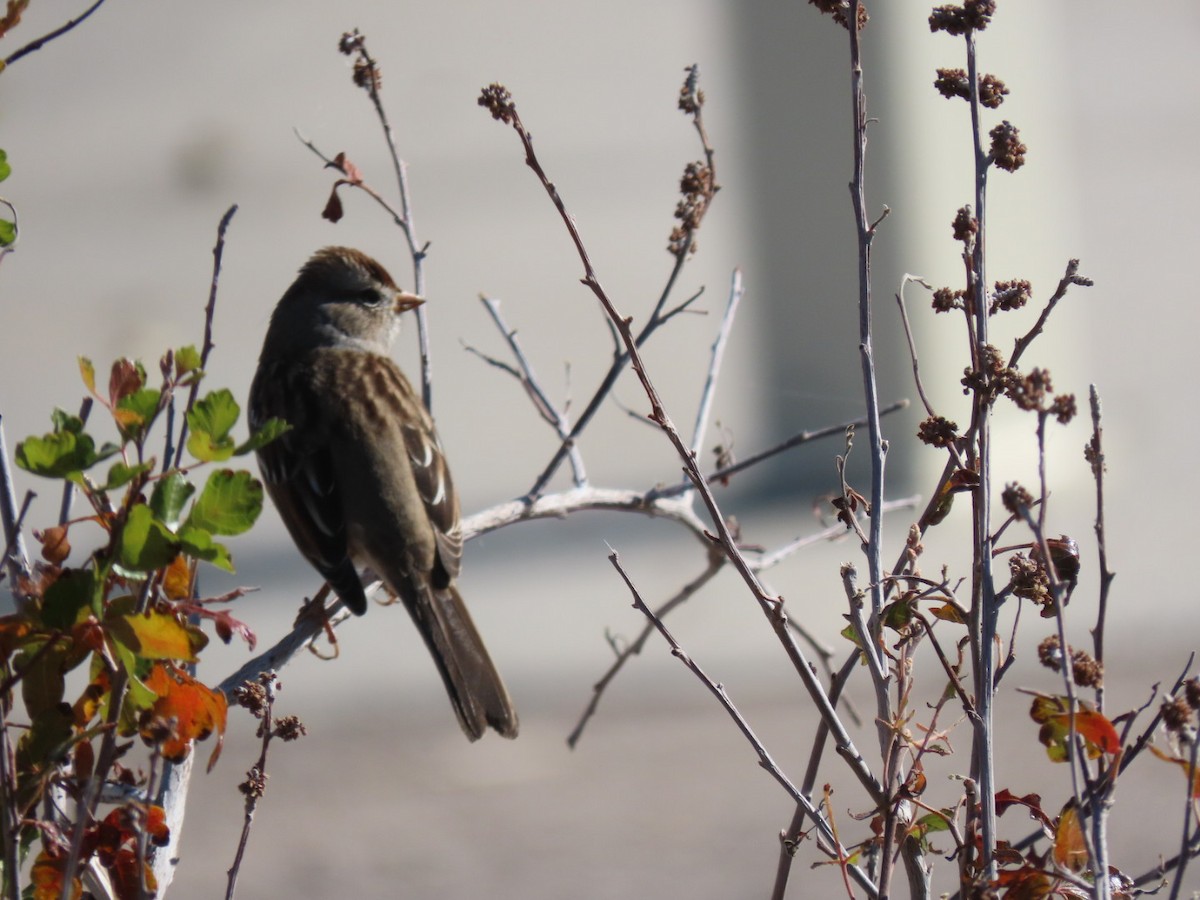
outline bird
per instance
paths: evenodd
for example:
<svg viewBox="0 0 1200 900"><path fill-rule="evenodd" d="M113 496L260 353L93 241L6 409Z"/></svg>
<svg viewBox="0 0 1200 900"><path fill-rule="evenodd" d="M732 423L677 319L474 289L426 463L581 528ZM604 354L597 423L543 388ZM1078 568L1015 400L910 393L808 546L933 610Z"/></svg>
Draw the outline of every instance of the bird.
<svg viewBox="0 0 1200 900"><path fill-rule="evenodd" d="M473 742L490 728L510 739L518 734L518 718L512 701L457 588L463 545L459 501L431 416L390 353L404 313L424 303L424 298L399 289L382 264L354 248L326 247L307 260L272 312L249 397L248 418L255 430L273 418L283 419L291 428L256 452L265 486L297 548L355 615L365 614L368 603L358 568L369 567L404 604L431 652L464 732Z"/></svg>

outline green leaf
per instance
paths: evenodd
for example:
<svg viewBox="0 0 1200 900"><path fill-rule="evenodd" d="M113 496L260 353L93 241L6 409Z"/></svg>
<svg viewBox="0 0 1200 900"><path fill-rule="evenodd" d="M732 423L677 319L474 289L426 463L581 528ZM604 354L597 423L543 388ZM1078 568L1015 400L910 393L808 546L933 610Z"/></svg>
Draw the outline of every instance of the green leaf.
<svg viewBox="0 0 1200 900"><path fill-rule="evenodd" d="M953 821L953 810L943 810L941 815L934 813L929 813L919 819L916 824L926 833L950 831L950 822Z"/></svg>
<svg viewBox="0 0 1200 900"><path fill-rule="evenodd" d="M122 734L133 734L137 727L138 714L144 710L151 708L157 699L157 694L144 683L142 672L149 671L150 663L139 659L135 653L117 639L107 642L129 677L127 694L122 709L119 729Z"/></svg>
<svg viewBox="0 0 1200 900"><path fill-rule="evenodd" d="M176 530L180 522L184 505L194 492L195 488L180 471L175 469L156 481L149 501L150 509L169 529Z"/></svg>
<svg viewBox="0 0 1200 900"><path fill-rule="evenodd" d="M238 535L251 528L261 511L263 502L263 485L247 471L223 469L211 472L203 490L193 506L186 523L216 535Z"/></svg>
<svg viewBox="0 0 1200 900"><path fill-rule="evenodd" d="M91 394L96 395L95 374L95 369L94 365L90 359L80 355L77 360L81 376L86 388Z"/></svg>
<svg viewBox="0 0 1200 900"><path fill-rule="evenodd" d="M263 426L253 433L248 440L236 448L234 454L240 456L260 449L290 430L292 426L282 419L273 418L266 421Z"/></svg>
<svg viewBox="0 0 1200 900"><path fill-rule="evenodd" d="M117 563L125 570L135 573L146 573L168 565L179 551L179 541L161 521L157 520L149 506L139 503L131 508L120 536L117 551Z"/></svg>
<svg viewBox="0 0 1200 900"><path fill-rule="evenodd" d="M230 391L225 388L210 393L196 404L187 414L187 421L191 432L187 444L188 451L197 459L203 461L220 462L232 456L236 445L229 433L238 420L240 408Z"/></svg>
<svg viewBox="0 0 1200 900"><path fill-rule="evenodd" d="M107 443L97 452L93 439L83 431L82 420L56 409L52 415L55 431L39 437L31 436L17 446L15 457L18 466L34 474L54 478L65 478L88 469L97 462L118 452L119 448Z"/></svg>
<svg viewBox="0 0 1200 900"><path fill-rule="evenodd" d="M144 436L157 416L161 397L161 391L153 388L141 388L123 397L118 401L113 413L124 438L136 440Z"/></svg>
<svg viewBox="0 0 1200 900"><path fill-rule="evenodd" d="M913 609L911 601L906 598L901 598L885 606L882 613L882 622L884 626L898 631L909 625L912 619Z"/></svg>
<svg viewBox="0 0 1200 900"><path fill-rule="evenodd" d="M83 420L76 416L67 412L60 408L55 408L51 414L52 423L55 431L65 430L78 433L83 431Z"/></svg>
<svg viewBox="0 0 1200 900"><path fill-rule="evenodd" d="M51 628L66 630L71 628L78 620L80 611L90 605L96 583L92 570L68 569L63 571L57 580L46 589L43 600L42 614L44 623Z"/></svg>
<svg viewBox="0 0 1200 900"><path fill-rule="evenodd" d="M188 556L207 562L232 574L235 570L231 556L224 545L213 540L212 536L207 530L186 524L179 531L182 552Z"/></svg>
<svg viewBox="0 0 1200 900"><path fill-rule="evenodd" d="M840 635L856 645L861 649L862 643L853 622L840 631Z"/></svg>
<svg viewBox="0 0 1200 900"><path fill-rule="evenodd" d="M108 491L123 487L136 477L153 469L156 462L152 459L144 463L131 466L122 461L116 462L109 470L106 482L98 490Z"/></svg>
<svg viewBox="0 0 1200 900"><path fill-rule="evenodd" d="M187 375L200 372L201 356L194 345L187 345L176 350L174 355L175 375L178 380Z"/></svg>
<svg viewBox="0 0 1200 900"><path fill-rule="evenodd" d="M11 167L7 160L7 154L5 150L0 149L0 181L5 180L11 173Z"/></svg>
<svg viewBox="0 0 1200 900"><path fill-rule="evenodd" d="M16 222L6 219L0 218L0 246L10 246L16 241L17 233Z"/></svg>
<svg viewBox="0 0 1200 900"><path fill-rule="evenodd" d="M21 772L33 769L48 770L51 764L64 756L73 735L73 720L70 707L63 704L43 709L32 715L29 729L18 742L17 757Z"/></svg>
<svg viewBox="0 0 1200 900"><path fill-rule="evenodd" d="M21 690L27 714L31 717L36 717L44 711L55 708L63 701L65 689L65 674L69 663L67 650L61 643L39 654L43 646L30 644L17 653L14 659L14 670L22 673Z"/></svg>

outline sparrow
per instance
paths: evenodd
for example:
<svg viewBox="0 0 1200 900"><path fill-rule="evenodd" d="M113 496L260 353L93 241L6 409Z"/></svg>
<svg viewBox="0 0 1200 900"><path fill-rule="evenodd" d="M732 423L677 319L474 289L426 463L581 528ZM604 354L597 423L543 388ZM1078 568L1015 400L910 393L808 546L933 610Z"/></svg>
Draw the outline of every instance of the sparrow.
<svg viewBox="0 0 1200 900"><path fill-rule="evenodd" d="M298 549L355 615L363 615L368 605L358 568L369 567L402 600L433 656L463 730L474 741L490 727L506 737L516 737L519 722L511 700L456 587L463 546L458 498L430 415L389 352L404 313L425 301L400 289L379 262L352 248L328 247L310 257L274 309L250 392L249 421L255 429L273 417L285 420L292 428L256 453L266 488Z"/></svg>

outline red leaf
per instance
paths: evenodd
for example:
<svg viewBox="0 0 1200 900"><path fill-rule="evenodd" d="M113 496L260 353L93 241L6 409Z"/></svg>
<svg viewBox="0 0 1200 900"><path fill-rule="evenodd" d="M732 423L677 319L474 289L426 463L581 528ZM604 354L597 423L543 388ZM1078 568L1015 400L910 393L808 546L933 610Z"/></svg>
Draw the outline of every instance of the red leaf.
<svg viewBox="0 0 1200 900"><path fill-rule="evenodd" d="M109 389L109 404L114 408L120 400L142 388L143 380L136 363L128 359L119 359L113 363L110 374Z"/></svg>

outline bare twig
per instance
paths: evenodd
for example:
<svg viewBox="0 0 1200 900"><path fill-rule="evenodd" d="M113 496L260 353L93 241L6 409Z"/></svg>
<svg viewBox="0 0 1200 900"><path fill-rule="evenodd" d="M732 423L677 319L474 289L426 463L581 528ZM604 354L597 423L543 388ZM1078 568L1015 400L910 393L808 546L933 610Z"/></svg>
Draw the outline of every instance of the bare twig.
<svg viewBox="0 0 1200 900"><path fill-rule="evenodd" d="M254 716L259 719L258 736L260 740L260 750L258 758L247 774L247 779L239 786L245 798L243 824L234 860L227 874L226 900L233 900L237 881L258 803L264 792L266 783L266 762L271 741L275 734L272 715L276 692L279 686L274 671L267 671L241 686L238 697L252 696L252 700L245 704Z"/></svg>
<svg viewBox="0 0 1200 900"><path fill-rule="evenodd" d="M608 669L594 685L591 698L567 739L567 743L571 750L575 748L586 726L597 710L603 693L631 658L641 653L646 642L656 629L656 624L652 621L645 625L638 637L621 649ZM686 584L673 596L654 611L654 619L659 621L673 610L687 601L719 572L725 563L725 557L718 555L710 555L708 565L701 573Z"/></svg>
<svg viewBox="0 0 1200 900"><path fill-rule="evenodd" d="M1100 578L1097 617L1093 632L1094 658L1102 666L1104 662L1104 641L1109 592L1116 573L1110 570L1108 563L1105 522L1104 477L1106 470L1106 461L1102 446L1101 402L1098 390L1094 384L1089 387L1090 406L1093 429L1091 441L1084 452L1090 463L1096 488L1096 515L1094 528L1097 539L1098 565ZM1097 710L1104 712L1104 689L1102 681L1096 688Z"/></svg>
<svg viewBox="0 0 1200 900"><path fill-rule="evenodd" d="M16 50L5 59L0 67L0 72L20 59L41 49L44 45L69 32L88 18L103 4L106 0L96 0L93 4L77 17L69 20L61 26Z"/></svg>
<svg viewBox="0 0 1200 900"><path fill-rule="evenodd" d="M500 313L500 301L481 295L481 301L508 344L517 364L517 369L504 364L468 347L486 361L507 371L517 379L530 397L542 418L555 429L560 438L565 441L570 437L570 422L565 410L560 408L550 400L537 377L529 360L519 342L516 330L509 327ZM582 487L588 483L582 456L577 446L572 442L568 454L572 469L575 487Z"/></svg>
<svg viewBox="0 0 1200 900"><path fill-rule="evenodd" d="M728 299L722 320L711 348L709 367L697 411L690 448L694 454L701 454L710 416L715 390L725 351L739 304L743 295L742 273L740 269L735 269L732 275Z"/></svg>
<svg viewBox="0 0 1200 900"><path fill-rule="evenodd" d="M1191 848L1194 842L1192 827L1196 813L1194 795L1198 758L1200 751L1200 738L1193 729L1190 735L1190 751L1188 761L1186 787L1184 793L1184 816L1180 851L1177 857L1178 863L1173 882L1169 900L1178 900L1184 883L1184 876L1188 865L1193 855Z"/></svg>
<svg viewBox="0 0 1200 900"><path fill-rule="evenodd" d="M344 54L355 56L354 83L368 93L384 135L396 179L401 208L398 216L394 216L405 237L412 263L414 290L419 296L425 296L426 287L423 262L429 245L421 245L417 237L407 177L407 166L398 151L394 133L381 98L381 78L377 62L368 52L364 36L355 30L342 36L339 48ZM432 410L432 371L427 312L424 306L417 308L417 326L421 373L422 398L427 409Z"/></svg>
<svg viewBox="0 0 1200 900"><path fill-rule="evenodd" d="M226 232L238 208L236 203L227 208L218 225L216 241L212 251L213 263L209 295L205 310L205 325L200 364L201 371L206 369L209 356L215 345L212 340L213 324ZM180 466L186 443L188 431L187 414L193 407L199 394L199 379L195 379L191 386L181 425L174 463L176 469Z"/></svg>
<svg viewBox="0 0 1200 900"><path fill-rule="evenodd" d="M902 323L908 346L913 372L915 386L928 415L934 417L935 411L925 392L919 369L919 364L915 341L912 331L904 299L904 288L910 283L914 283L931 290L931 286L921 277L905 273L900 288L895 296L900 313Z"/></svg>
<svg viewBox="0 0 1200 900"><path fill-rule="evenodd" d="M710 483L719 483L771 457L804 444L823 438L844 435L847 429L867 424L864 416L838 424L799 432L772 447L710 472L705 478ZM691 487L690 481L685 483L656 488L648 492L647 496L655 499L678 495L689 491ZM887 415L907 408L910 403L906 400L900 400L881 408L880 415Z"/></svg>
<svg viewBox="0 0 1200 900"><path fill-rule="evenodd" d="M64 525L69 521L71 509L77 488L73 480L65 479L60 504L58 525ZM79 409L78 417L85 426L89 418L93 405L93 398L89 396L84 398Z"/></svg>
<svg viewBox="0 0 1200 900"><path fill-rule="evenodd" d="M574 245L584 270L583 284L591 290L621 337L631 366L650 402L650 419L658 425L675 450L707 511L714 531L712 539L721 546L768 620L815 705L835 736L838 751L874 802L882 806L886 801L882 788L853 742L829 700L819 679L788 626L782 600L767 593L740 549L693 455L669 417L647 371L631 328L631 321L619 312L598 279L574 219L534 153L531 138L520 119L506 89L494 84L485 91L480 104L490 107L494 117L513 127L525 149L526 160L557 210Z"/></svg>
<svg viewBox="0 0 1200 900"><path fill-rule="evenodd" d="M663 623L644 603L636 586L620 563L618 554L614 549L608 557L631 593L634 607L644 614L668 643L672 653L700 680L726 711L758 756L760 766L780 784L815 823L829 846L830 856L844 861L848 856L824 817L810 799L799 791L779 767L731 699L723 686L713 681L693 659L686 653ZM856 866L847 864L846 871L874 898L878 893L869 876Z"/></svg>
<svg viewBox="0 0 1200 900"><path fill-rule="evenodd" d="M691 66L680 95L680 109L691 117L705 155L704 171L694 171L690 166L685 176L700 182L697 190L679 206L689 211L682 224L672 233L670 248L674 262L665 284L644 325L633 340L634 347L639 348L674 314L685 309L698 294L669 312L664 311L685 263L694 248L695 236L718 188L715 169L715 153L708 139L702 116L703 97L697 86L699 74L698 66ZM571 431L527 493L529 498L537 498L546 487L574 444L596 413L631 359L615 321L608 317L614 341L613 361ZM485 91L479 102L491 111L494 117L514 126L526 150L526 163L535 173L547 191L564 221L577 251L593 281L595 276L581 239L555 188L547 178L533 150L532 139L521 123L506 89L494 84ZM592 287L585 276L584 284Z"/></svg>
<svg viewBox="0 0 1200 900"><path fill-rule="evenodd" d="M1066 270L1054 293L1047 302L1036 322L1027 333L1015 341L1014 351L1009 361L1009 366L1016 367L1020 358L1037 336L1041 334L1051 314L1058 303L1065 295L1070 285L1092 286L1092 280L1078 274L1079 259L1071 259L1068 263Z"/></svg>

